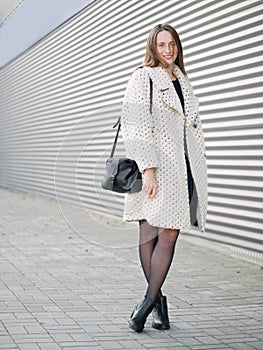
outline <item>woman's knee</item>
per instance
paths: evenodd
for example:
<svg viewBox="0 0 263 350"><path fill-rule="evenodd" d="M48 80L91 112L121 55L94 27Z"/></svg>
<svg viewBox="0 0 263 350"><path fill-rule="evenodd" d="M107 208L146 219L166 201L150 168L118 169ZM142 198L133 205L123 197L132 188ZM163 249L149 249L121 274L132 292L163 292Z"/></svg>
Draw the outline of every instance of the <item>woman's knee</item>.
<svg viewBox="0 0 263 350"><path fill-rule="evenodd" d="M175 229L160 229L159 232L158 240L164 244L171 245L175 244L179 235L179 230Z"/></svg>
<svg viewBox="0 0 263 350"><path fill-rule="evenodd" d="M141 220L139 221L140 227L140 228L144 230L145 231L147 231L153 233L157 233L158 231L158 227L153 226L149 224L147 220Z"/></svg>
<svg viewBox="0 0 263 350"><path fill-rule="evenodd" d="M140 234L141 238L147 239L147 240L156 238L158 234L158 228L149 224L146 220L140 220Z"/></svg>

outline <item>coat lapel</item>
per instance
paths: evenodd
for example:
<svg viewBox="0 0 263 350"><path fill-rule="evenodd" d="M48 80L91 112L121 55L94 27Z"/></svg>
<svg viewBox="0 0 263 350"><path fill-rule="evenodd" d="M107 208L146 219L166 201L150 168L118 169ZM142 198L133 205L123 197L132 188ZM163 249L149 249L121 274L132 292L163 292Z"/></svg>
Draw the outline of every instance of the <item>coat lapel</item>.
<svg viewBox="0 0 263 350"><path fill-rule="evenodd" d="M184 115L181 103L177 93L176 92L172 82L165 68L161 67L157 67L149 70L149 73L155 83L158 87L159 90L162 94L162 98L163 102L171 108L175 110L184 118ZM175 66L174 73L178 80L181 86L184 99L185 114L187 114L189 110L189 93L188 84L184 75L179 68L180 67Z"/></svg>
<svg viewBox="0 0 263 350"><path fill-rule="evenodd" d="M171 108L177 111L182 117L182 119L184 115L180 100L176 92L172 82L169 76L169 75L165 69L161 67L157 67L155 70L157 78L156 81L159 90L162 94L162 98L163 102Z"/></svg>

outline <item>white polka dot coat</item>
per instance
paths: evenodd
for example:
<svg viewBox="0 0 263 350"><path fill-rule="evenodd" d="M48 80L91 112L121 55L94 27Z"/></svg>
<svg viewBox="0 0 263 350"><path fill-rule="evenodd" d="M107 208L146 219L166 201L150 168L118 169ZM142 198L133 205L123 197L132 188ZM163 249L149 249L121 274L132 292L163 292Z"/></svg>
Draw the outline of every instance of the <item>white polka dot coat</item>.
<svg viewBox="0 0 263 350"><path fill-rule="evenodd" d="M149 198L144 190L137 193L129 193L125 195L124 220L129 221L147 220L152 225L158 227L179 229L184 232L192 228L201 231L205 231L205 224L207 208L207 169L203 131L198 111L198 99L194 95L193 90L188 79L176 65L174 73L180 83L184 97L185 113L183 111L181 103L171 80L166 70L161 67L145 67L137 69L132 75L128 83L123 102L121 120L123 138L127 157L135 160L142 174L146 168L156 167L157 192L154 198ZM190 205L189 200L185 152L188 157L194 182L193 196ZM153 99L152 114L150 111L150 77L153 83Z"/></svg>

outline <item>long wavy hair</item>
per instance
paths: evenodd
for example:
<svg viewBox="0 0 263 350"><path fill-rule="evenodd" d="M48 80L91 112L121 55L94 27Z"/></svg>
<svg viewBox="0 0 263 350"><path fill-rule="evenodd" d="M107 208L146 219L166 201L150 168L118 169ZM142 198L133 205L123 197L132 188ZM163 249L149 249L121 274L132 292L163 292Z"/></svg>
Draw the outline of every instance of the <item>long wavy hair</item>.
<svg viewBox="0 0 263 350"><path fill-rule="evenodd" d="M165 23L166 24L159 24L154 27L151 31L147 39L146 52L144 60L143 65L144 66L156 67L160 65L166 68L169 65L158 55L157 48L157 35L162 31L167 31L171 34L175 41L178 50L177 57L174 63L180 68L183 74L187 75L184 65L183 56L183 50L182 46L181 41L178 34L174 28L170 25Z"/></svg>

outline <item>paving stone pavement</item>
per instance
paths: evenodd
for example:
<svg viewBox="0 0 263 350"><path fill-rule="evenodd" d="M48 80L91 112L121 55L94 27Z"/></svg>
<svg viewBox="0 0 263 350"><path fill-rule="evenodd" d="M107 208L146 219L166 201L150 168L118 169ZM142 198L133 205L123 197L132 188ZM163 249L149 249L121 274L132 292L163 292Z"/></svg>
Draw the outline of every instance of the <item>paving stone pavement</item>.
<svg viewBox="0 0 263 350"><path fill-rule="evenodd" d="M55 199L3 189L0 189L0 349L43 350L142 349L207 350L211 349L256 350L263 350L263 283L261 267L234 258L203 246L195 244L195 239L183 234L179 238L175 259L164 287L164 291L168 298L171 326L169 331L159 331L151 328L151 317L147 322L144 332L140 334L134 332L127 327L127 320L135 304L144 294L146 286L139 263L136 244L138 238L136 225L127 223L87 211L85 208L65 203L59 205Z"/></svg>

